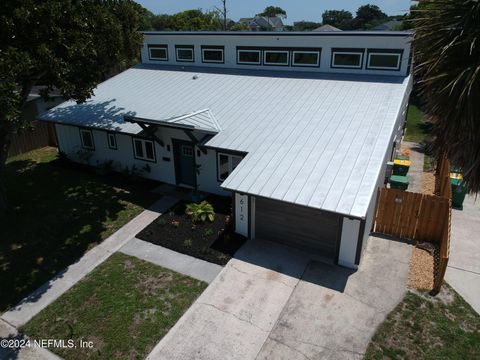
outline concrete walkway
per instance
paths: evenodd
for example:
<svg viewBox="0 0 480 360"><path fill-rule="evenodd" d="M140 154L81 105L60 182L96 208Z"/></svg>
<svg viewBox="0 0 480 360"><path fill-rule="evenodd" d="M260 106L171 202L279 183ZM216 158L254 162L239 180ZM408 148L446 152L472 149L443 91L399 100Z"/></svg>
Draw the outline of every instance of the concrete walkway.
<svg viewBox="0 0 480 360"><path fill-rule="evenodd" d="M445 279L480 315L480 198L476 202L474 196L469 196L465 199L463 211L452 209L451 242L450 257Z"/></svg>
<svg viewBox="0 0 480 360"><path fill-rule="evenodd" d="M413 192L422 193L422 182L424 159L424 154L420 150L420 145L416 143L403 141L402 144L407 147L411 150L410 156L411 164L409 171L407 175L409 179L409 184L408 191Z"/></svg>
<svg viewBox="0 0 480 360"><path fill-rule="evenodd" d="M119 251L125 254L136 257L163 267L205 282L211 283L223 268L222 266L204 261L148 242L135 238L133 238L124 245Z"/></svg>
<svg viewBox="0 0 480 360"><path fill-rule="evenodd" d="M210 360L221 359L344 359L361 358L376 328L385 317L404 296L411 252L411 246L395 241L371 237L368 242L364 258L358 272L316 261L311 255L282 245L259 240L248 241L184 315L151 352L147 359L206 359Z"/></svg>
<svg viewBox="0 0 480 360"><path fill-rule="evenodd" d="M62 359L48 350L43 348L32 347L14 348L7 348L2 346L0 349L0 359L5 360L59 360ZM24 335L20 334L14 327L8 324L4 321L0 319L0 339L15 340L21 340L29 339Z"/></svg>
<svg viewBox="0 0 480 360"><path fill-rule="evenodd" d="M16 307L4 313L0 318L16 328L23 326L33 317L58 298L124 245L146 226L177 202L178 198L164 196L151 207L140 214L100 244L88 252L77 262L73 264L53 278L20 302Z"/></svg>

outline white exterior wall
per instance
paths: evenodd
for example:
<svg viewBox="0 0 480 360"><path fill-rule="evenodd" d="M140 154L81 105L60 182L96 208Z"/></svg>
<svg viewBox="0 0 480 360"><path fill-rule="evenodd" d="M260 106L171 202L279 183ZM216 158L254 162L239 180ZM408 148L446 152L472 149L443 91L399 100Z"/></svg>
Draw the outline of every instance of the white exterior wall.
<svg viewBox="0 0 480 360"><path fill-rule="evenodd" d="M175 185L176 184L174 155L173 150L172 138L180 140L191 141L188 137L182 130L163 128L155 134L164 141L164 148L154 141L156 162L151 162L134 159L132 139L133 135L116 133L117 146L117 150L109 149L107 141L107 132L99 130L91 129L93 135L95 150L91 151L93 155L90 160L90 165L96 166L100 165L106 161L113 160L115 168L119 170L128 166L130 169L134 164L139 170L148 164L151 170L150 172L144 172L143 176L147 178ZM195 155L197 164L201 165L200 173L197 177L197 181L199 190L226 196L231 194L220 187L220 182L217 181L216 152L208 148L206 155L201 151L199 157L197 153L198 148L195 148ZM59 150L65 152L70 159L78 162L80 161L77 153L79 150L90 151L82 149L80 137L79 128L74 126L55 124L56 128ZM196 138L201 138L202 134L196 134ZM163 160L164 157L170 158L170 161ZM170 145L170 151L167 151L167 145Z"/></svg>
<svg viewBox="0 0 480 360"><path fill-rule="evenodd" d="M304 71L361 74L376 74L406 76L409 64L411 36L349 35L316 34L316 36L310 35L277 35L273 34L257 35L212 35L190 33L186 34L158 33L144 33L144 45L141 52L142 62L150 64L168 64L172 65L216 67L273 70ZM321 48L321 56L320 67L304 67L253 65L243 65L237 64L237 46L252 47L288 47ZM400 71L384 70L366 70L367 49L404 49ZM365 48L363 59L363 69L331 68L331 48ZM224 64L218 63L202 63L201 46L224 46ZM194 52L195 62L176 62L175 45L194 45ZM168 61L149 60L148 44L153 45L168 45Z"/></svg>
<svg viewBox="0 0 480 360"><path fill-rule="evenodd" d="M355 263L356 254L359 235L361 221L358 219L351 219L347 217L344 217L343 220L341 240L339 254L338 264L350 268L355 269L358 267Z"/></svg>

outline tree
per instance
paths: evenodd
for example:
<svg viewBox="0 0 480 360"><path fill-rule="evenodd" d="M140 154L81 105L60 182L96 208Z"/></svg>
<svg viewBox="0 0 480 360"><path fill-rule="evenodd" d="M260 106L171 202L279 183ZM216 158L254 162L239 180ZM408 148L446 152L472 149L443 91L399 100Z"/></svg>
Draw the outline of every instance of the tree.
<svg viewBox="0 0 480 360"><path fill-rule="evenodd" d="M306 21L301 21L297 22L294 22L294 30L297 31L310 31L317 28L321 26L321 24L316 22Z"/></svg>
<svg viewBox="0 0 480 360"><path fill-rule="evenodd" d="M352 27L355 29L359 29L370 28L385 20L388 16L384 13L383 13L379 7L375 5L368 4L361 6L357 9L356 16L352 22Z"/></svg>
<svg viewBox="0 0 480 360"><path fill-rule="evenodd" d="M217 10L206 12L205 13L200 9L193 9L177 13L173 15L162 14L154 16L151 22L153 30L162 31L205 31L207 30L214 31L222 29L222 24Z"/></svg>
<svg viewBox="0 0 480 360"><path fill-rule="evenodd" d="M462 168L465 182L471 192L480 192L480 29L478 20L480 15L480 2L476 0L426 0L421 3L425 8L418 11L418 16L413 17L415 36L413 43L414 55L417 63L415 72L418 77L418 89L428 115L433 123L433 137L432 149L439 157L445 152L453 164Z"/></svg>
<svg viewBox="0 0 480 360"><path fill-rule="evenodd" d="M274 6L269 6L264 9L264 11L256 15L266 17L269 24L271 25L270 22L270 18L277 17L279 17L283 19L287 18L287 14L285 10L280 7Z"/></svg>
<svg viewBox="0 0 480 360"><path fill-rule="evenodd" d="M5 166L12 134L30 126L20 116L32 87L37 84L46 86L46 90L42 92L41 96L48 100L48 92L57 87L66 99L72 99L82 102L91 96L95 87L112 69L131 65L137 59L143 40L137 30L141 21L142 7L131 0L103 1L73 0L53 1L9 0L0 7L0 93L0 213L6 211Z"/></svg>
<svg viewBox="0 0 480 360"><path fill-rule="evenodd" d="M351 12L344 10L326 10L322 15L322 21L324 25L328 24L343 30L350 29L350 24L353 18L353 16Z"/></svg>

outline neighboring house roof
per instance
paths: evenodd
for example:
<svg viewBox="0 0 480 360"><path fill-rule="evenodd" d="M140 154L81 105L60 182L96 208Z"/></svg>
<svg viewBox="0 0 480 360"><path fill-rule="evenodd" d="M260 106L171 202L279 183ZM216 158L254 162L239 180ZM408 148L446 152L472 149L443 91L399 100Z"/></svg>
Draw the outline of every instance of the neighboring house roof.
<svg viewBox="0 0 480 360"><path fill-rule="evenodd" d="M42 85L36 85L38 86L33 86L28 96L27 101L30 101L35 100L41 97L40 93L42 89L43 91L47 87ZM54 88L53 90L49 92L49 96L52 98L61 97L62 95L59 89Z"/></svg>
<svg viewBox="0 0 480 360"><path fill-rule="evenodd" d="M342 31L342 30L331 25L327 24L326 24L312 30L313 31L318 32L335 31Z"/></svg>
<svg viewBox="0 0 480 360"><path fill-rule="evenodd" d="M377 189L376 184L384 166L386 154L391 152L391 139L402 104L408 94L409 77L313 73L148 65L138 65L98 85L94 96L82 105L71 101L60 105L41 116L45 120L81 126L89 126L136 134L142 131L138 124L124 122L124 116L129 116L164 121L177 118L206 109L214 115L221 131L205 143L210 147L247 152L246 156L221 186L227 189L358 217L365 217L372 195Z"/></svg>
<svg viewBox="0 0 480 360"><path fill-rule="evenodd" d="M278 30L279 29L283 29L284 25L282 20L281 18L276 16L274 17L270 17L270 18L263 16L256 16L253 18L241 18L238 23L243 23L247 24L250 28L271 28L271 27Z"/></svg>
<svg viewBox="0 0 480 360"><path fill-rule="evenodd" d="M398 27L404 22L400 20L393 20L386 22L375 27L370 30L377 31L392 31L398 29Z"/></svg>

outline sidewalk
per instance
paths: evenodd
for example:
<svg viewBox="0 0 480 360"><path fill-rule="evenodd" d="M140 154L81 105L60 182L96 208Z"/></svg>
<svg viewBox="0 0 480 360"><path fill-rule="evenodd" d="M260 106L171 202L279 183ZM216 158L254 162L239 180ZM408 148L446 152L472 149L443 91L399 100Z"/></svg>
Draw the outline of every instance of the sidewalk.
<svg viewBox="0 0 480 360"><path fill-rule="evenodd" d="M164 196L154 204L147 210L144 211L100 244L88 252L79 260L57 275L51 280L43 285L24 299L14 308L1 315L0 319L17 328L23 326L32 318L67 291L105 260L124 245L146 226L159 216L163 212L167 210L176 203L179 199L169 196Z"/></svg>
<svg viewBox="0 0 480 360"><path fill-rule="evenodd" d="M467 196L464 203L464 207L463 211L452 209L450 257L445 278L448 283L473 307L476 312L480 314L480 243L479 239L480 229L480 198L475 202L475 196Z"/></svg>
<svg viewBox="0 0 480 360"><path fill-rule="evenodd" d="M180 253L136 238L133 238L124 245L119 251L127 255L134 256L144 260L174 271L191 277L209 283L211 283L224 267Z"/></svg>
<svg viewBox="0 0 480 360"><path fill-rule="evenodd" d="M416 143L403 141L402 144L407 147L411 150L410 155L411 165L409 171L407 175L409 179L409 184L408 191L413 192L422 193L422 180L424 161L424 154L418 151L420 145Z"/></svg>

